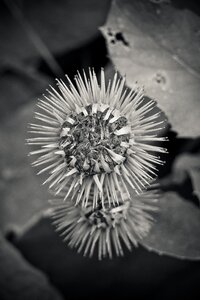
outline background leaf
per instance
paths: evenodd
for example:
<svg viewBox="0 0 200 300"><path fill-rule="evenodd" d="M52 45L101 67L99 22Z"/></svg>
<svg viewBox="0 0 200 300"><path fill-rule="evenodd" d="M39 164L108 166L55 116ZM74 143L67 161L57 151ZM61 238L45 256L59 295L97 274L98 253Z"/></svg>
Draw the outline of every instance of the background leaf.
<svg viewBox="0 0 200 300"><path fill-rule="evenodd" d="M200 125L200 102L199 98L200 92L200 41L199 37L200 19L197 15L186 9L181 9L175 8L171 2L161 1L157 3L153 1L141 0L132 1L128 0L123 1L117 0L113 2L106 24L101 29L101 30L106 39L111 59L118 70L127 76L127 82L130 87L134 85L137 80L139 84L144 85L147 95L156 99L160 108L166 113L173 127L181 136L198 136Z"/></svg>
<svg viewBox="0 0 200 300"><path fill-rule="evenodd" d="M194 154L184 154L176 158L175 163L174 161L173 171L174 173L183 172L185 171L187 173L191 180L193 188L193 193L195 194L199 201L199 206L200 204L200 154L198 153Z"/></svg>
<svg viewBox="0 0 200 300"><path fill-rule="evenodd" d="M105 20L110 3L110 0L99 0L95 1L87 0L61 0L57 1L51 0L37 0L33 2L27 0L19 1L17 0L13 1L7 0L0 2L1 15L0 32L2 42L0 46L1 59L0 63L10 62L14 61L18 63L34 61L40 55L37 48L40 48L39 40L41 40L49 51L54 54L60 54L74 49L80 47L88 42L98 35L98 28Z"/></svg>
<svg viewBox="0 0 200 300"><path fill-rule="evenodd" d="M0 230L5 231L13 226L16 227L22 227L36 214L40 213L43 209L48 207L48 196L46 188L41 187L41 182L37 177L35 172L30 165L31 160L27 157L29 150L25 140L28 136L28 123L32 122L35 108L35 104L32 100L47 87L50 82L45 76L38 75L39 83L31 78L13 74L4 74L1 79L0 83L1 91L1 103L2 113L0 133L0 158L0 192L1 196L0 207ZM23 104L27 102L29 104Z"/></svg>
<svg viewBox="0 0 200 300"><path fill-rule="evenodd" d="M60 294L49 282L47 278L43 273L32 266L26 261L13 245L12 245L7 241L0 235L0 264L1 268L0 277L0 298L3 300L8 300L12 299L19 300L23 300L27 299L32 300L40 299L47 300L61 300L63 299Z"/></svg>
<svg viewBox="0 0 200 300"><path fill-rule="evenodd" d="M190 169L190 174L192 181L194 189L194 194L198 197L199 201L200 204L200 170L192 169L191 171Z"/></svg>
<svg viewBox="0 0 200 300"><path fill-rule="evenodd" d="M200 259L200 210L196 208L194 204L184 200L178 193L174 192L163 192L160 197L159 206L160 210L155 218L155 223L149 233L147 237L142 240L141 242L147 249L155 251L161 254L166 254L174 256L178 258L187 259Z"/></svg>
<svg viewBox="0 0 200 300"><path fill-rule="evenodd" d="M0 208L1 215L0 222L0 228L4 231L12 227L22 227L29 222L29 221L35 214L40 213L43 209L48 207L48 193L46 187L41 187L41 181L37 177L35 172L30 165L31 161L27 156L28 154L28 147L25 143L25 138L27 138L27 126L28 122L31 122L35 106L31 104L26 106L19 112L14 115L12 119L1 124L0 139L1 139L0 150L1 161L0 164L0 191L1 195Z"/></svg>

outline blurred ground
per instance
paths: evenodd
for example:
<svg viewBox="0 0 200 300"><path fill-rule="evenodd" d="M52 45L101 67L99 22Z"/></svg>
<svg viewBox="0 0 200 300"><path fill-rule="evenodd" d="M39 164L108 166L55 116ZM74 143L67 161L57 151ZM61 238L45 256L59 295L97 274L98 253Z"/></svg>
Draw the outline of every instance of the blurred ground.
<svg viewBox="0 0 200 300"><path fill-rule="evenodd" d="M111 261L100 262L83 258L65 246L52 228L48 216L43 217L43 212L48 206L46 188L41 186L41 178L37 178L36 173L30 166L30 160L27 156L28 149L24 142L27 135L27 123L31 122L37 98L42 94L55 77L61 76L65 73L72 76L80 69L94 66L97 72L103 65L111 75L105 42L98 29L105 22L110 4L110 0L86 0L32 1L28 0L18 1L0 1L0 88L1 92L0 101L0 221L1 236L0 241L0 299L30 299L62 299L61 292L65 299L75 299L85 297L89 299L99 299L106 296L110 299L124 296L128 298L145 299L151 296L155 299L164 299L193 298L196 292L200 297L200 290L198 286L200 274L200 266L198 262L191 262L157 255L140 247L131 254L127 253L125 257ZM168 178L166 175L171 172L174 159L182 152L199 152L199 140L189 139L175 139L175 134L171 132L169 147L171 154L163 175L163 189L172 190L172 184L176 193L183 194L186 201L193 201L194 205L199 206L198 198L192 197L192 189L187 181L188 193L181 191L187 176L177 181L177 176ZM38 294L32 292L37 286ZM51 285L56 286L57 292ZM21 276L21 280L15 280Z"/></svg>

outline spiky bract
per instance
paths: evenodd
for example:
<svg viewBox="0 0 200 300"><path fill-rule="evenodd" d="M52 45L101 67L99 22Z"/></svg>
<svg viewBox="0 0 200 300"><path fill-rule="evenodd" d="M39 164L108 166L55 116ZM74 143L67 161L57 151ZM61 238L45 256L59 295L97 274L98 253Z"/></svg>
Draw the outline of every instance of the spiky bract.
<svg viewBox="0 0 200 300"><path fill-rule="evenodd" d="M74 203L70 201L63 202L62 198L52 201L53 207L53 213L52 213L57 230L68 244L71 248L76 248L78 252L81 252L85 255L93 256L96 251L99 259L106 257L112 258L115 255L120 256L124 254L124 246L130 250L131 250L133 246L137 246L138 242L147 235L151 227L153 220L151 213L157 210L156 205L157 194L155 193L144 192L142 195L132 195L132 199L130 202L125 192L125 201L121 202L114 206L105 201L103 208L101 203L93 210L91 198L87 207L80 205L74 206Z"/></svg>
<svg viewBox="0 0 200 300"><path fill-rule="evenodd" d="M125 78L118 78L117 72L112 80L106 86L104 73L101 69L100 83L98 83L95 72L89 69L89 80L84 71L82 77L79 73L75 78L75 86L67 76L68 85L61 80L57 80L58 90L51 88L38 103L39 111L35 113L35 118L39 121L38 124L30 124L30 132L36 136L28 139L28 143L36 147L30 154L39 156L33 164L41 168L38 174L45 172L49 173L46 183L58 194L64 189L66 193L63 200L75 198L75 205L87 206L92 191L93 195L92 208L98 207L100 201L104 209L106 199L111 207L124 202L121 186L125 189L130 200L132 192L140 194L154 179L156 175L156 164L162 164L161 159L154 154L158 152L166 152L163 148L150 143L166 139L157 135L162 121L158 121L159 113L151 113L155 106L155 102L151 100L144 103L143 89L137 88L130 90L125 89ZM119 191L118 197L116 191Z"/></svg>

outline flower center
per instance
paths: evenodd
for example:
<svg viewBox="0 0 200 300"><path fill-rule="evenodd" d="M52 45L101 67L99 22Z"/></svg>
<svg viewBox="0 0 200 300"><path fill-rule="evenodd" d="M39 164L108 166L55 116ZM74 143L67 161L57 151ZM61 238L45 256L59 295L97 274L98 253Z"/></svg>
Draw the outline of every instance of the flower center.
<svg viewBox="0 0 200 300"><path fill-rule="evenodd" d="M103 104L103 105L94 104L79 108L80 112L72 113L68 116L62 126L59 145L60 149L64 150L66 162L69 167L76 167L79 172L83 172L87 175L92 175L104 172L112 172L115 167L123 162L126 158L126 151L129 146L130 130L127 125L127 119L120 115L118 111L110 109L108 105Z"/></svg>
<svg viewBox="0 0 200 300"><path fill-rule="evenodd" d="M84 208L82 212L84 217L86 218L90 225L95 225L100 228L115 227L115 225L120 223L122 219L125 219L126 217L129 206L129 202L127 201L122 203L121 203L116 206L111 205L111 207L106 208L108 209L103 208L101 204L98 205L97 208L93 209L89 208Z"/></svg>

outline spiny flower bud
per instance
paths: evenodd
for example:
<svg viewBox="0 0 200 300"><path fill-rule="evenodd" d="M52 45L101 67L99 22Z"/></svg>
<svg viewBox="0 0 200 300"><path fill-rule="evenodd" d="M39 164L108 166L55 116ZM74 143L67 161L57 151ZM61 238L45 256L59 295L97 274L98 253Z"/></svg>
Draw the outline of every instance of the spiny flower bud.
<svg viewBox="0 0 200 300"><path fill-rule="evenodd" d="M162 164L160 158L156 156L154 152L167 152L164 148L151 144L156 141L164 141L165 137L157 137L158 127L162 122L158 122L159 113L149 114L156 105L153 100L143 104L144 97L142 89L138 88L127 91L125 87L125 77L118 79L117 72L111 82L106 86L104 73L102 69L100 83L98 83L95 72L89 69L89 80L84 71L82 77L79 73L75 78L76 86L68 78L69 88L62 80L58 80L58 91L52 87L38 104L40 111L35 113L35 118L41 122L37 124L30 124L31 132L37 136L28 139L29 144L35 146L36 150L30 152L31 155L40 155L32 165L41 167L39 174L45 172L49 173L46 183L58 194L65 190L64 200L74 199L75 204L86 208L92 193L93 200L89 205L94 209L99 207L99 202L103 209L109 204L109 208L125 201L121 187L127 191L127 196L131 199L131 194L139 193L155 179L156 164Z"/></svg>
<svg viewBox="0 0 200 300"><path fill-rule="evenodd" d="M138 241L147 235L152 224L153 218L150 213L156 211L156 198L157 196L155 192L145 192L140 195L132 195L131 202L124 192L124 201L120 201L115 206L108 203L108 198L104 201L104 209L100 201L94 210L90 196L90 198L87 207L80 205L74 206L74 203L70 201L63 202L63 198L52 200L53 208L52 215L54 220L54 224L63 237L70 247L76 248L78 252L82 252L84 255L93 256L96 252L99 259L106 257L112 258L114 254L121 257L124 253L124 247L128 248L131 252L132 246L137 247Z"/></svg>

